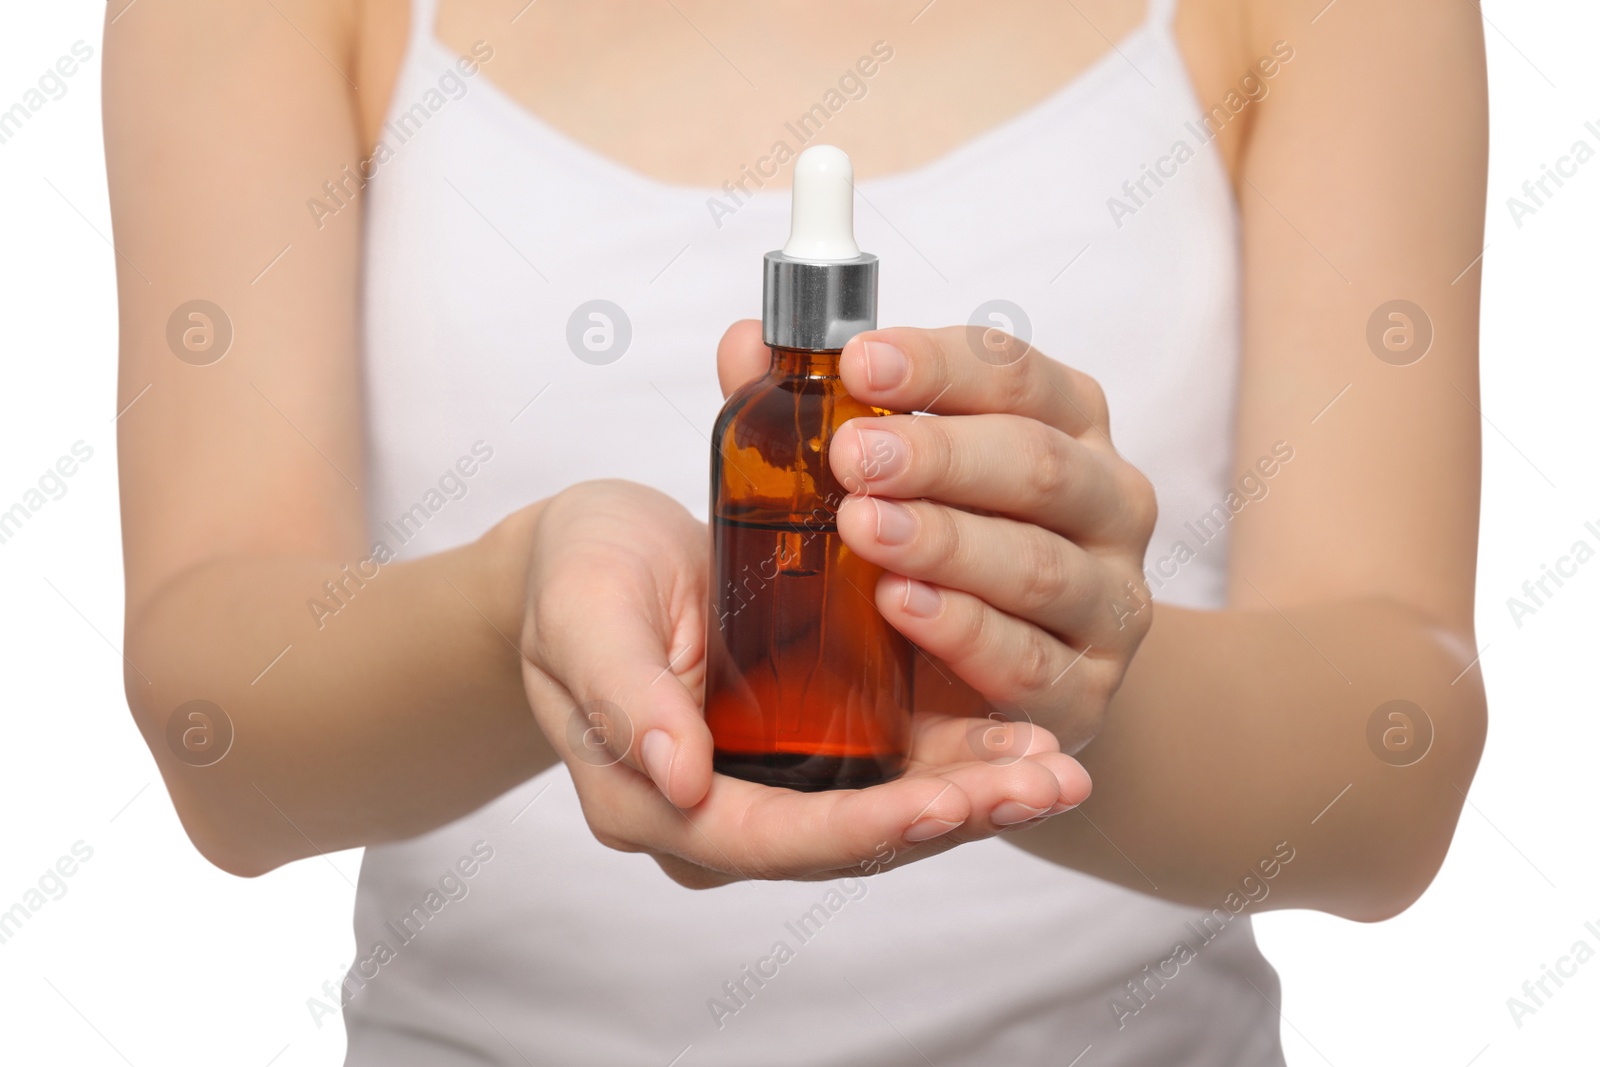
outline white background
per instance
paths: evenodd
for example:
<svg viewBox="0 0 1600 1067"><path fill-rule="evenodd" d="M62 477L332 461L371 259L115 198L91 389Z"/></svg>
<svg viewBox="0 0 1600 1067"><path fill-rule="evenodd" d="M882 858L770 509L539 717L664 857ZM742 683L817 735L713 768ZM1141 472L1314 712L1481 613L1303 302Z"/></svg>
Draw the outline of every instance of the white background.
<svg viewBox="0 0 1600 1067"><path fill-rule="evenodd" d="M305 1003L348 965L357 852L304 861L253 882L215 871L190 847L122 699L121 586L113 424L116 317L98 102L103 4L85 0L0 7L0 110L10 106L80 39L95 55L0 153L0 510L10 506L80 439L95 453L0 553L0 912L12 906L80 840L93 855L0 951L0 1060L15 1063L337 1065L344 1041L337 1017L318 1028ZM1487 6L1493 138L1483 316L1484 500L1478 622L1491 709L1490 742L1446 866L1426 898L1397 920L1367 927L1316 914L1275 912L1259 920L1260 939L1285 980L1283 1039L1292 1065L1505 1065L1598 1062L1600 958L1586 964L1518 1027L1505 1002L1581 939L1600 950L1600 868L1595 851L1600 560L1588 564L1519 628L1505 601L1581 538L1600 546L1600 492L1595 407L1600 388L1595 320L1600 281L1600 159L1588 164L1519 229L1505 201L1581 138L1600 148L1600 10L1569 0ZM1403 157L1405 146L1372 146Z"/></svg>

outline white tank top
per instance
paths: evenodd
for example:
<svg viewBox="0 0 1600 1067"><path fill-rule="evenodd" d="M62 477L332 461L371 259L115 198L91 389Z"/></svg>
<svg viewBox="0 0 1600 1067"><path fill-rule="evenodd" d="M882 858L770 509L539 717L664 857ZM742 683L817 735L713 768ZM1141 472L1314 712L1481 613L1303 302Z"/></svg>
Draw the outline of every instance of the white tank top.
<svg viewBox="0 0 1600 1067"><path fill-rule="evenodd" d="M1276 975L1258 952L1247 914L1225 922L1049 863L995 839L861 881L739 884L700 893L677 887L646 857L609 851L590 836L565 767L556 766L463 819L416 839L366 850L355 913L357 956L346 984L349 1064L361 1067L582 1064L699 1067L767 1065L1280 1065ZM787 236L788 192L745 183L750 195L654 181L592 152L523 109L480 73L468 78L433 33L434 0L414 0L412 35L366 200L365 356L371 534L406 559L473 539L509 511L580 480L618 476L661 488L703 518L708 504L709 432L720 405L714 345L729 322L759 315L762 255ZM1161 503L1152 563L1226 495L1239 332L1237 221L1225 167L1199 135L1201 113L1170 28L1174 0L1152 0L1144 24L1071 83L1021 114L917 170L859 183L858 239L881 258L881 322L931 327L964 321L993 299L1024 308L1036 346L1095 375L1108 393L1118 448L1153 480ZM1204 608L1222 604L1227 551L1223 534L1160 586L1161 600ZM1145 176L1182 141L1193 158L1162 164L1160 184Z"/></svg>

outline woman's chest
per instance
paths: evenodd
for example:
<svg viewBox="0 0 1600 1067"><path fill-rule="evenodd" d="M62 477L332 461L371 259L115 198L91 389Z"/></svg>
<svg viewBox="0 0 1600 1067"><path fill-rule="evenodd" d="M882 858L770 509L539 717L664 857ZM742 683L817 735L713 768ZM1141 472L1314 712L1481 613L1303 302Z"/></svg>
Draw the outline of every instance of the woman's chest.
<svg viewBox="0 0 1600 1067"><path fill-rule="evenodd" d="M852 154L859 176L869 177L913 170L1041 101L1117 50L1154 7L1171 8L1168 0L1084 0L1076 5L1024 0L981 6L905 2L865 5L834 0L807 4L637 3L534 4L515 0L360 0L362 30L358 44L361 124L369 146L387 113L407 34L427 33L461 54L482 41L495 55L485 74L511 99L561 132L624 166L668 183L715 186L781 137L784 127L821 106L833 110L830 137ZM1202 100L1219 96L1237 75L1237 0L1187 0L1174 31ZM1223 139L1224 158L1231 158L1235 146Z"/></svg>

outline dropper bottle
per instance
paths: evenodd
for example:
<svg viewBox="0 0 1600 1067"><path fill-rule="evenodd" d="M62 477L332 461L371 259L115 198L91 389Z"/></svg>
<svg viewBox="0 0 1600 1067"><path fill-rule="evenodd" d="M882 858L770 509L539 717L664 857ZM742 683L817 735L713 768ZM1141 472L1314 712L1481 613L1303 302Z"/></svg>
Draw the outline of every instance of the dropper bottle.
<svg viewBox="0 0 1600 1067"><path fill-rule="evenodd" d="M763 342L772 350L769 372L728 398L712 435L712 548L706 716L715 743L714 769L738 778L801 790L866 787L898 776L907 764L911 725L912 647L879 613L872 598L882 570L855 555L837 535L837 509L847 493L828 465L829 444L838 428L849 419L889 414L850 397L839 376L839 354L850 337L875 328L878 259L860 251L853 234L854 177L848 156L836 147L821 145L808 148L794 163L791 233L783 249L764 256Z"/></svg>

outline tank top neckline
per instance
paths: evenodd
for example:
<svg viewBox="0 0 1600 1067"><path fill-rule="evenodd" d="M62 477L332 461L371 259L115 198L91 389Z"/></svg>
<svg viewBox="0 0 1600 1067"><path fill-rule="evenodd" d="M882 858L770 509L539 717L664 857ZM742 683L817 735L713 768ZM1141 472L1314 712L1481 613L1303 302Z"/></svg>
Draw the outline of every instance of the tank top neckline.
<svg viewBox="0 0 1600 1067"><path fill-rule="evenodd" d="M1150 80L1127 54L1145 42L1171 44L1176 52L1176 41L1169 41L1177 0L1147 0L1140 22L1082 70L1035 102L929 160L914 167L858 180L855 187L869 205L874 190L900 191L920 187L980 161L1005 144L1029 141L1029 133L1048 126L1059 112L1068 111L1118 73L1132 73L1144 82ZM729 195L722 187L658 179L587 145L522 104L491 79L484 76L482 98L508 133L536 143L550 154L550 160L591 181L627 185L652 196L689 199L696 203ZM421 62L426 51L448 64L459 57L436 35L437 0L413 0L405 68L409 69ZM785 207L789 201L788 186L768 186L742 193L745 205L753 202ZM397 92L385 120L392 121L402 98ZM1179 56L1179 66L1187 78L1187 69Z"/></svg>

